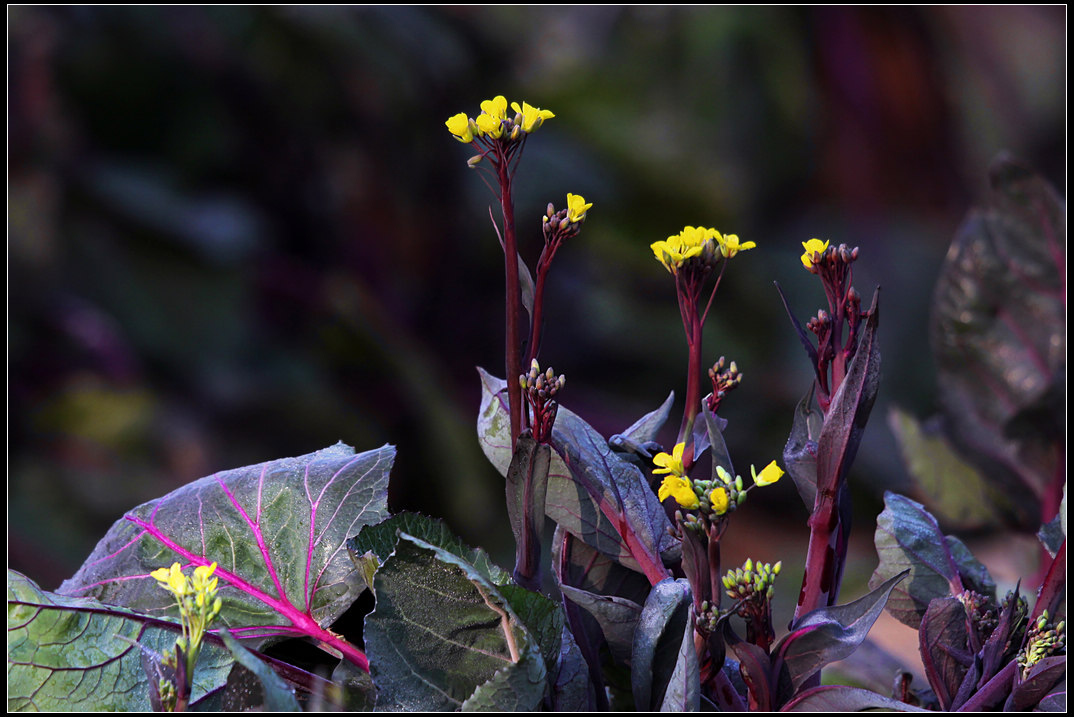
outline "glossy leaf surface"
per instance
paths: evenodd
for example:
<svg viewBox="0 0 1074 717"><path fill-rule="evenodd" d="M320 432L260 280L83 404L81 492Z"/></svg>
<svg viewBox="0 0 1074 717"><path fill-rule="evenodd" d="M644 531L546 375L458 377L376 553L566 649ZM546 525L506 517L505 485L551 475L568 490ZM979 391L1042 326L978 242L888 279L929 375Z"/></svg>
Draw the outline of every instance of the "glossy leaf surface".
<svg viewBox="0 0 1074 717"><path fill-rule="evenodd" d="M378 691L377 708L383 710L458 710L469 700L485 709L533 709L544 693L545 669L538 647L496 586L479 570L454 553L402 533L393 553L375 573L376 608L365 620L366 647L370 656L371 674Z"/></svg>
<svg viewBox="0 0 1074 717"><path fill-rule="evenodd" d="M95 599L65 596L41 590L34 582L19 573L8 570L8 708L12 710L61 711L84 710L146 711L151 709L149 680L142 664L142 648L158 653L173 649L181 630L178 624L139 614L129 609L101 603ZM234 662L228 650L206 641L200 653L191 696L192 701L223 685Z"/></svg>
<svg viewBox="0 0 1074 717"><path fill-rule="evenodd" d="M644 711L658 709L663 704L668 685L679 661L683 632L688 622L691 600L691 592L687 581L669 578L653 586L644 605L634 634L631 661L631 682L637 709Z"/></svg>
<svg viewBox="0 0 1074 717"><path fill-rule="evenodd" d="M309 636L343 653L356 664L365 661L361 653L325 629L349 607L364 588L343 543L367 524L377 523L387 517L387 484L396 449L390 446L359 454L343 443L305 456L278 460L214 474L134 509L114 524L76 574L59 588L61 594L91 597L110 604L126 606L149 615L165 616L173 609L173 596L161 589L148 573L177 561L186 566L216 563L223 608L218 619L237 637L260 644L271 638Z"/></svg>
<svg viewBox="0 0 1074 717"><path fill-rule="evenodd" d="M822 686L807 690L786 704L782 711L795 712L853 712L871 710L880 710L902 712L931 712L929 710L902 702L865 689L843 686Z"/></svg>

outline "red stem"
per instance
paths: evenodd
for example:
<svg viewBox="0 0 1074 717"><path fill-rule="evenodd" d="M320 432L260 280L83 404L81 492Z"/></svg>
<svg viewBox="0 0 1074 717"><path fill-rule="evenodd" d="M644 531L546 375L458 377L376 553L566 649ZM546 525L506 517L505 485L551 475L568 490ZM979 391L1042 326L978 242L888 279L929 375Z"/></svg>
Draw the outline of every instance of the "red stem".
<svg viewBox="0 0 1074 717"><path fill-rule="evenodd" d="M499 178L501 210L504 222L504 233L506 300L505 377L508 389L512 451L521 430L522 401L521 388L518 379L521 374L521 351L519 322L521 307L518 254L515 232L511 183L511 175L508 158L501 155L497 164Z"/></svg>

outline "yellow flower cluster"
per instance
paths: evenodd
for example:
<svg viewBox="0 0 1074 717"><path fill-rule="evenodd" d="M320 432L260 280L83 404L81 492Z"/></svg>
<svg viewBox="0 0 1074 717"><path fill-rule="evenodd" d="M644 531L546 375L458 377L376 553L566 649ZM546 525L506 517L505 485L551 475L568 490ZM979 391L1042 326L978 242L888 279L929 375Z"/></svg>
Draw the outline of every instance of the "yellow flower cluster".
<svg viewBox="0 0 1074 717"><path fill-rule="evenodd" d="M182 571L180 563L176 562L169 568L161 568L150 573L160 586L172 594L178 603L183 631L183 636L176 642L187 653L188 669L191 673L196 662L202 639L209 626L221 611L222 601L216 594L219 579L213 576L218 564L197 566L194 570L192 578L188 578Z"/></svg>
<svg viewBox="0 0 1074 717"><path fill-rule="evenodd" d="M666 240L654 242L651 246L655 256L674 276L687 261L700 256L703 263L714 264L722 258L732 258L739 252L754 248L755 242L740 242L738 235L725 235L713 228L686 226L678 235L669 236Z"/></svg>
<svg viewBox="0 0 1074 717"><path fill-rule="evenodd" d="M519 139L522 133L528 134L540 127L545 120L555 116L551 111L537 108L524 101L521 106L516 102L509 103L515 114L512 118L507 115L508 102L504 96L500 95L492 99L483 101L480 105L482 112L476 119L468 117L465 113L459 113L449 118L445 123L450 133L463 143L471 143L477 138L486 136L496 139L506 136L511 139Z"/></svg>
<svg viewBox="0 0 1074 717"><path fill-rule="evenodd" d="M680 507L689 510L700 509L715 516L723 516L745 501L748 490L744 487L742 477L732 476L721 466L716 466L716 479L694 481L685 475L683 460L685 443L678 443L671 454L661 452L654 456L653 463L658 467L653 470L653 474L666 474L658 491L658 499L662 502L671 496ZM751 472L755 486L765 486L775 484L785 472L772 460L768 465L759 472L751 464Z"/></svg>

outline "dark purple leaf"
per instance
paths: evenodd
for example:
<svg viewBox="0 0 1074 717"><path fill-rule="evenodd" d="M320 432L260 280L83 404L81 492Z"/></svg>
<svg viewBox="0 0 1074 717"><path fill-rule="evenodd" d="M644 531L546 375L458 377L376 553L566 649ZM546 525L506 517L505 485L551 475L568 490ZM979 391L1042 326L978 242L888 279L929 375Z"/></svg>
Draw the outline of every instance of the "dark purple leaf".
<svg viewBox="0 0 1074 717"><path fill-rule="evenodd" d="M620 663L628 664L631 656L635 632L642 612L642 606L630 600L616 596L600 595L566 585L561 585L561 590L565 599L582 608L597 621L610 648L613 658Z"/></svg>
<svg viewBox="0 0 1074 717"><path fill-rule="evenodd" d="M1010 658L1012 653L1023 640L1025 625L1025 607L1017 588L1006 596L1000 611L998 622L980 652L979 664L981 672L981 680L990 680Z"/></svg>
<svg viewBox="0 0 1074 717"><path fill-rule="evenodd" d="M889 613L904 624L917 629L928 605L933 599L958 596L967 586L984 595L994 595L995 587L984 566L974 559L965 546L954 537L944 536L935 519L921 504L890 491L885 493L885 510L878 516L875 540L879 563L869 583L874 587L909 568L910 578L894 590L888 604Z"/></svg>
<svg viewBox="0 0 1074 717"><path fill-rule="evenodd" d="M677 555L677 542L667 534L666 528L670 525L661 505L638 469L613 451L599 434L567 408L559 406L553 437L570 440L573 435L591 448L584 454L599 464L605 463L587 484L577 482L558 451L551 457L545 507L547 516L578 538L635 570L644 572L632 551L638 547L627 543L631 533L621 534L619 528L628 528L635 533L649 533L658 544L660 552L670 559ZM478 368L482 383L482 397L477 426L479 441L490 462L506 477L512 457L505 382ZM624 495L638 526L620 523ZM609 477L613 470L618 483ZM617 501L616 494L620 489L622 493Z"/></svg>
<svg viewBox="0 0 1074 717"><path fill-rule="evenodd" d="M820 686L805 691L786 704L781 711L812 712L853 712L869 710L882 710L900 712L929 712L929 710L892 699L865 689L843 686Z"/></svg>
<svg viewBox="0 0 1074 717"><path fill-rule="evenodd" d="M608 442L611 447L617 451L633 453L648 460L652 457L650 449L659 431L668 419L674 400L673 390L659 408L645 415L620 434L613 435Z"/></svg>
<svg viewBox="0 0 1074 717"><path fill-rule="evenodd" d="M679 655L685 629L689 623L691 593L689 585L685 580L669 578L653 586L644 605L635 631L630 663L631 671L631 684L637 710L650 711L660 708L673 673L679 662Z"/></svg>
<svg viewBox="0 0 1074 717"><path fill-rule="evenodd" d="M919 631L920 652L927 679L943 710L948 711L974 659L969 648L965 608L957 598L937 598L931 601L922 619Z"/></svg>
<svg viewBox="0 0 1074 717"><path fill-rule="evenodd" d="M874 295L869 315L864 324L858 346L848 368L847 373L831 400L818 440L816 469L818 490L834 491L843 484L854 459L879 388L881 360L877 333L879 318L879 288Z"/></svg>
<svg viewBox="0 0 1074 717"><path fill-rule="evenodd" d="M216 563L223 606L219 619L232 633L255 646L280 637L311 637L317 644L362 666L367 663L361 651L327 628L351 605L365 587L345 547L345 541L365 526L387 518L387 483L396 449L389 446L356 455L352 448L339 444L315 453L223 472L195 481L163 497L137 507L113 525L78 572L61 586L61 594L91 597L110 604L127 606L149 615L166 616L174 613L173 597L148 574L177 560L186 567Z"/></svg>
<svg viewBox="0 0 1074 717"><path fill-rule="evenodd" d="M727 646L739 660L740 675L748 690L752 711L766 712L773 710L775 697L774 671L780 669L774 666L768 654L761 647L742 640L730 627L729 622L724 622L724 639Z"/></svg>
<svg viewBox="0 0 1074 717"><path fill-rule="evenodd" d="M1023 712L1033 710L1041 700L1053 692L1055 687L1066 677L1066 655L1055 655L1043 659L1031 667L1025 678L1020 680L1016 676L1016 683L1004 706L1004 712Z"/></svg>
<svg viewBox="0 0 1074 717"><path fill-rule="evenodd" d="M866 637L873 624L881 613L893 588L907 576L908 571L903 571L883 583L866 595L848 604L817 609L807 614L792 627L792 631L779 642L773 650L776 660L786 667L794 690L828 663L848 657Z"/></svg>
<svg viewBox="0 0 1074 717"><path fill-rule="evenodd" d="M931 335L938 376L939 396L953 439L963 455L981 469L1014 504L1014 518L1030 529L1041 522L1040 502L1050 495L1058 503L1057 483L1062 484L1065 428L1065 290L1066 238L1065 203L1042 178L1002 155L990 167L991 193L986 207L972 210L956 234L936 286Z"/></svg>
<svg viewBox="0 0 1074 717"><path fill-rule="evenodd" d="M774 282L782 302L802 345L808 356L812 367L817 371L818 361L818 357L817 348L815 347L791 309L778 283Z"/></svg>
<svg viewBox="0 0 1074 717"><path fill-rule="evenodd" d="M811 383L809 390L796 407L791 432L783 452L783 460L787 472L791 477L808 511L813 512L816 503L817 481L817 449L824 418L822 413L813 406L815 383Z"/></svg>
<svg viewBox="0 0 1074 717"><path fill-rule="evenodd" d="M514 456L508 470L506 482L507 512L516 544L516 556L514 579L520 585L530 590L539 590L541 586L540 576L542 537L545 520L545 507L551 455L551 448L546 444L540 444L526 431L517 440Z"/></svg>
<svg viewBox="0 0 1074 717"><path fill-rule="evenodd" d="M720 480L716 472L718 466L722 467L732 476L736 476L723 435L723 431L727 425L727 421L714 414L709 408L706 401L702 401L702 409L704 417L705 435L712 452L712 464L713 480ZM700 452L696 447L695 441L695 461Z"/></svg>

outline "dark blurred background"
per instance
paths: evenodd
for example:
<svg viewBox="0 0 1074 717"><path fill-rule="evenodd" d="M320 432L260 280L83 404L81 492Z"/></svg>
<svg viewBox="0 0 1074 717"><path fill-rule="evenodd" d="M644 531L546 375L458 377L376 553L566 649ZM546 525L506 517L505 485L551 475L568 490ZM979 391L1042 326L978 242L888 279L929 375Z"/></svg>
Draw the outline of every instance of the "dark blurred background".
<svg viewBox="0 0 1074 717"><path fill-rule="evenodd" d="M706 329L706 356L736 359L746 379L720 412L730 423L726 437L740 472L781 455L794 406L811 382L810 369L772 284L778 280L803 321L824 304L820 283L800 267L801 242L815 236L861 247L854 283L866 298L881 284L884 383L854 471L859 586L876 564L870 541L883 489L905 487L907 479L885 419L892 404L924 417L934 412L934 372L926 336L931 293L945 250L968 207L986 196L988 162L1008 149L1065 191L1065 7L794 8L556 7L9 7L9 564L51 589L72 574L110 524L131 507L218 470L314 451L341 440L362 450L397 444L390 507L440 515L470 543L485 545L504 566L513 555L500 478L482 456L474 432L480 388L475 365L503 375L503 257L487 216L493 198L443 123L454 113L478 114L480 101L501 94L557 113L528 142L515 189L523 256L535 264L544 205L578 192L594 203L582 234L560 251L552 274L542 361L569 376L563 402L607 434L622 430L675 389L680 398L668 430L678 427L687 356L672 283L648 246L689 224L711 226L759 244L730 265ZM788 480L749 503L728 534L728 565L744 556L801 563L806 514Z"/></svg>

